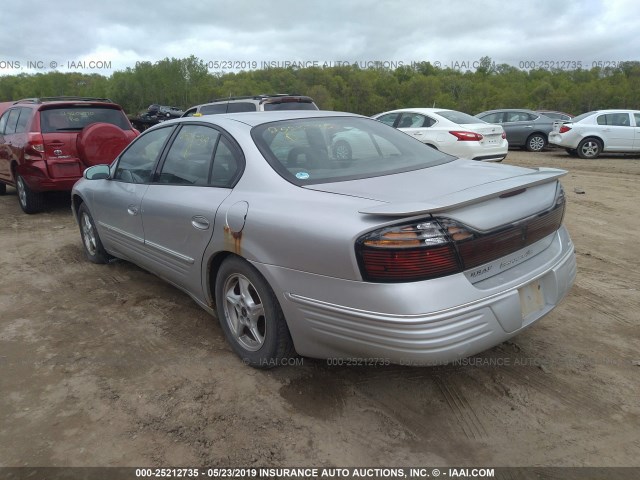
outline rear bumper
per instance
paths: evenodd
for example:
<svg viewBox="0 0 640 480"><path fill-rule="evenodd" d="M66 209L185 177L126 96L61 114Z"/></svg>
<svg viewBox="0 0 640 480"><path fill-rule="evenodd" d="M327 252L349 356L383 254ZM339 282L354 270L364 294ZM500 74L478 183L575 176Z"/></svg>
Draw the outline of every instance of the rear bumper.
<svg viewBox="0 0 640 480"><path fill-rule="evenodd" d="M500 281L495 276L473 284L465 273L427 281L404 284L377 284L342 280L257 264L277 293L297 350L302 355L321 358L376 359L399 364L427 365L442 364L472 355L492 347L521 332L550 312L570 290L576 276L576 263L573 245L564 227L554 234L549 246L541 253L500 274ZM544 300L541 307L523 316L522 291L529 285L540 285Z"/></svg>
<svg viewBox="0 0 640 480"><path fill-rule="evenodd" d="M62 166L58 162L54 166L48 165L43 161L25 163L17 167L17 172L21 175L31 190L36 191L70 191L75 183L82 177L81 169L77 161L69 162L69 167ZM50 171L53 167L55 170L53 173L57 176L52 176Z"/></svg>

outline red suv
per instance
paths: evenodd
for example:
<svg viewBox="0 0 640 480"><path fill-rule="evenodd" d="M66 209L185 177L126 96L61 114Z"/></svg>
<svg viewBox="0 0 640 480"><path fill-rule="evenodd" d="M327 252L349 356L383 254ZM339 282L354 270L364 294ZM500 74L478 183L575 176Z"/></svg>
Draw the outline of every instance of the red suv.
<svg viewBox="0 0 640 480"><path fill-rule="evenodd" d="M6 185L14 186L17 191L20 205L25 213L35 213L44 207L44 191L70 191L73 185L82 175L85 168L97 164L109 164L139 133L132 126L121 107L107 99L79 97L45 97L0 103L0 196L6 192Z"/></svg>

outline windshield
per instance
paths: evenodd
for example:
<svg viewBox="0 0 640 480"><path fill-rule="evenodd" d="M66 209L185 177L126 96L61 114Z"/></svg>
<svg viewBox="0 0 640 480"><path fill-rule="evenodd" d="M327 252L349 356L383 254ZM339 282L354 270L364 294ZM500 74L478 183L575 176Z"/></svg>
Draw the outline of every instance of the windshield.
<svg viewBox="0 0 640 480"><path fill-rule="evenodd" d="M456 111L445 110L436 112L437 114L454 123L462 125L463 124L482 124L486 123L486 122L476 117L469 115L465 113Z"/></svg>
<svg viewBox="0 0 640 480"><path fill-rule="evenodd" d="M374 120L356 117L325 117L298 119L267 123L253 128L251 134L257 146L274 169L287 180L297 185L303 185L342 181L379 176L421 169L452 161L454 157L442 153L393 128Z"/></svg>
<svg viewBox="0 0 640 480"><path fill-rule="evenodd" d="M41 111L41 132L48 133L62 131L78 131L90 124L98 122L113 124L124 130L132 130L126 117L122 111L117 109L92 106L82 107L74 106L72 107L49 108Z"/></svg>

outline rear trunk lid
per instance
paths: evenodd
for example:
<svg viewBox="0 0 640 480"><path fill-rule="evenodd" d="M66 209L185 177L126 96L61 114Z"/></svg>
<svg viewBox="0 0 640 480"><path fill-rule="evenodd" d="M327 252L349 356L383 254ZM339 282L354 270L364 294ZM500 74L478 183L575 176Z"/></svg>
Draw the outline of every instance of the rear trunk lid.
<svg viewBox="0 0 640 480"><path fill-rule="evenodd" d="M467 130L482 134L483 138L480 143L488 146L500 144L502 141L502 135L504 131L503 127L495 124L477 123L471 124L461 124L460 126Z"/></svg>
<svg viewBox="0 0 640 480"><path fill-rule="evenodd" d="M421 215L435 214L455 219L480 230L489 230L535 214L552 206L555 198L557 179L567 173L563 170L544 168L534 169L461 160L457 160L449 163L420 170L358 180L305 186L309 189L363 198L380 202L377 206L363 208L359 213L387 217L409 217Z"/></svg>

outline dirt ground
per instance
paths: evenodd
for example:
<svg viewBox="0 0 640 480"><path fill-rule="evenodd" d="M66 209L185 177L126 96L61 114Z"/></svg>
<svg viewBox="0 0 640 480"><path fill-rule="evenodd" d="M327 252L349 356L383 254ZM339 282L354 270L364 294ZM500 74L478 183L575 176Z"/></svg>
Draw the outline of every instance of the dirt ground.
<svg viewBox="0 0 640 480"><path fill-rule="evenodd" d="M577 248L578 275L575 287L562 305L528 331L464 364L430 368L400 367L333 367L324 361L304 359L298 364L264 372L248 368L231 351L216 320L198 307L188 296L131 264L122 261L106 266L94 265L84 260L78 230L71 216L67 194L56 198L51 209L30 217L21 212L13 188L0 198L0 466L416 466L640 466L640 244L640 159L618 156L589 161L570 158L563 151L552 150L539 154L511 151L504 163L565 168L570 173L563 179L568 199L566 223Z"/></svg>

